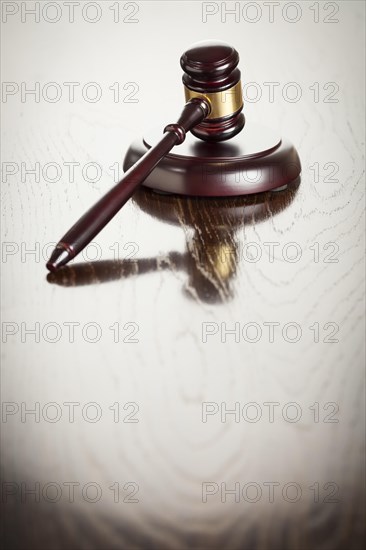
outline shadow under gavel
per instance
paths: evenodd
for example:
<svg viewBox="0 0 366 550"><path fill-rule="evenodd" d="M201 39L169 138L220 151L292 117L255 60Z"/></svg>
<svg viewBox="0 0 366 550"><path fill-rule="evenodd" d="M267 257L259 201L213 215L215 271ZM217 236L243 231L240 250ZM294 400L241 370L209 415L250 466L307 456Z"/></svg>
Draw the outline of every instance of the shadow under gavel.
<svg viewBox="0 0 366 550"><path fill-rule="evenodd" d="M232 285L240 258L240 243L236 236L238 230L242 227L262 222L284 210L293 200L297 192L300 180L299 179L281 191L273 191L242 197L211 199L195 197L184 197L158 193L142 187L134 196L133 201L142 211L163 222L190 228L191 232L186 239L186 251L182 253L173 251L156 257L119 260L103 260L85 263L77 263L61 268L57 272L48 274L47 278L48 282L66 287L72 287L104 283L166 270L187 273L187 282L184 289L187 296L199 299L207 303L218 303L226 301L233 297L234 293Z"/></svg>
<svg viewBox="0 0 366 550"><path fill-rule="evenodd" d="M214 243L202 251L198 243L194 241L188 246L189 250L185 253L173 252L153 258L128 259L124 260L108 260L85 263L78 263L61 269L57 272L48 274L47 278L48 282L67 287L79 286L110 282L140 275L162 271L179 271L186 272L188 276L188 288L194 289L198 296L205 301L211 302L223 301L230 297L229 286L229 281L236 272L237 251L232 244Z"/></svg>

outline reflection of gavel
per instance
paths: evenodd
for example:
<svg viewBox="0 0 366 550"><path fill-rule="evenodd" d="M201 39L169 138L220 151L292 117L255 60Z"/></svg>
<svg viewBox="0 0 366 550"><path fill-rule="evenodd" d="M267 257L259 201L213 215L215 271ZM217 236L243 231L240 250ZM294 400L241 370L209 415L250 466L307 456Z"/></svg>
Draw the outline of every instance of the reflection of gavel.
<svg viewBox="0 0 366 550"><path fill-rule="evenodd" d="M236 238L236 232L247 225L257 224L273 217L289 206L296 196L299 182L295 181L285 190L276 193L270 192L243 197L224 198L207 200L195 197L180 197L169 195L159 195L141 187L135 194L132 200L144 212L165 223L190 228L186 235L186 248L183 253L174 251L155 257L118 260L105 260L73 264L48 275L47 280L51 283L67 287L104 283L164 270L180 272L188 275L184 285L184 292L186 296L209 303L219 303L229 300L234 294L234 282L238 264L241 260L240 247L242 242Z"/></svg>
<svg viewBox="0 0 366 550"><path fill-rule="evenodd" d="M241 111L243 106L240 81L240 72L237 67L239 56L235 49L223 43L204 43L194 46L181 56L181 64L185 73L183 77L187 102L177 123L165 126L164 135L156 145L150 148L136 164L127 171L121 181L115 186L88 211L79 220L64 236L55 248L46 266L50 271L54 271L71 260L97 235L133 194L135 190L148 176L159 162L176 145L183 143L187 132L191 131L197 137L208 142L217 142L226 140L236 135L243 128L245 120Z"/></svg>

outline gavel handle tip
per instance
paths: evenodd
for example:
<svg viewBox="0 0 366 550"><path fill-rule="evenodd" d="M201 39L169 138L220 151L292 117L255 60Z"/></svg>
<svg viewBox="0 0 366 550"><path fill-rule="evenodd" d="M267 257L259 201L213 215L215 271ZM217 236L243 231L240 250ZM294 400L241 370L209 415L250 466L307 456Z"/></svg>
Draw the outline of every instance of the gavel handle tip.
<svg viewBox="0 0 366 550"><path fill-rule="evenodd" d="M59 268L65 265L72 259L73 255L69 251L65 249L60 247L56 247L53 252L49 260L46 265L47 269L52 273L56 272Z"/></svg>

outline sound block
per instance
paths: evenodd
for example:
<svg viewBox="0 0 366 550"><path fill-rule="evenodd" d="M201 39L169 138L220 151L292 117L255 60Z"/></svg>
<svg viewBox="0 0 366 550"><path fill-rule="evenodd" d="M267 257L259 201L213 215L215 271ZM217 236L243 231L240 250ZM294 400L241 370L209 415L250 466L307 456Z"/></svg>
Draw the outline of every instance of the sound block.
<svg viewBox="0 0 366 550"><path fill-rule="evenodd" d="M177 146L163 159L159 163L143 183L143 185L160 192L191 196L214 197L247 195L285 187L298 178L301 172L301 163L295 147L288 141L269 129L253 123L247 122L242 132L226 142L208 143L195 138L191 133L187 134L185 142L181 145ZM162 129L152 129L143 138L132 143L125 156L123 167L125 172L154 145L162 138Z"/></svg>

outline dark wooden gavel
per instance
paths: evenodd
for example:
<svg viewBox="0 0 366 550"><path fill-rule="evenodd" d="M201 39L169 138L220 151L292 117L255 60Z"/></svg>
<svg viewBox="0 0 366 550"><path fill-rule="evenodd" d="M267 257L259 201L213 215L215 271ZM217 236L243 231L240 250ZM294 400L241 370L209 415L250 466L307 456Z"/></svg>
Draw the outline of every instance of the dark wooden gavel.
<svg viewBox="0 0 366 550"><path fill-rule="evenodd" d="M187 102L177 122L166 126L162 139L128 170L120 181L73 225L56 246L46 266L52 272L64 265L81 252L116 214L130 198L136 189L149 175L161 159L165 157L174 146L183 143L187 132L191 131L196 137L209 142L217 142L227 140L239 133L244 126L245 120L242 110L243 106L240 72L238 68L239 56L237 51L226 43L212 42L196 44L183 54L180 61L184 71L183 80Z"/></svg>

